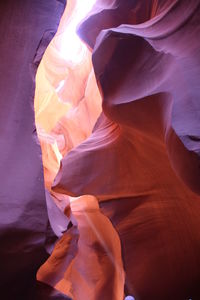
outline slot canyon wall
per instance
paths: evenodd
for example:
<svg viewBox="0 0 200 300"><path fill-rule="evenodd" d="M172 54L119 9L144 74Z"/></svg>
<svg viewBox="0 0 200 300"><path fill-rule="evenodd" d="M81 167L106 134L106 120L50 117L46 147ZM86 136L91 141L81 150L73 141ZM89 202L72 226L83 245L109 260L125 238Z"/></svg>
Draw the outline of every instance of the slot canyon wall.
<svg viewBox="0 0 200 300"><path fill-rule="evenodd" d="M34 106L35 76L38 65L46 48L56 31L65 7L65 1L48 1L44 0L36 1L23 0L15 1L9 0L0 2L0 11L1 15L0 28L0 139L0 180L1 184L0 193L0 289L0 299L51 299L50 294L57 294L49 288L38 285L38 295L36 295L35 278L37 270L42 263L48 258L47 248L55 239L55 235L49 226L45 195L41 151L38 141L34 119ZM64 295L62 299L68 299Z"/></svg>
<svg viewBox="0 0 200 300"><path fill-rule="evenodd" d="M200 103L199 99L200 65L200 0L150 0L146 1L98 0L78 28L78 34L84 43L79 47L78 60L67 59L61 52L65 30L72 22L77 13L76 6L79 1L48 1L10 0L0 4L0 10L3 16L0 22L0 52L1 56L0 83L1 118L0 137L0 177L1 181L0 240L1 279L0 283L3 299L27 299L122 300L127 295L133 295L136 300L173 300L200 299L200 260L200 151ZM72 47L72 43L66 38L66 49Z"/></svg>

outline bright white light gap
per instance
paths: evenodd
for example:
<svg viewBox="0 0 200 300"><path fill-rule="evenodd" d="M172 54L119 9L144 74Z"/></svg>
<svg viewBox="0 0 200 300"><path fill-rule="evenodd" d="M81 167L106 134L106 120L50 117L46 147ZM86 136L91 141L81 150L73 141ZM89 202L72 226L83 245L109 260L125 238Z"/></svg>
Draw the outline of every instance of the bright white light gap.
<svg viewBox="0 0 200 300"><path fill-rule="evenodd" d="M70 21L63 34L62 35L62 40L60 50L61 55L68 61L70 61L74 63L79 63L82 59L86 50L86 46L82 43L80 39L76 33L76 30L77 26L80 22L87 14L89 12L96 1L97 0L77 0L77 2L75 8L73 12L73 16Z"/></svg>

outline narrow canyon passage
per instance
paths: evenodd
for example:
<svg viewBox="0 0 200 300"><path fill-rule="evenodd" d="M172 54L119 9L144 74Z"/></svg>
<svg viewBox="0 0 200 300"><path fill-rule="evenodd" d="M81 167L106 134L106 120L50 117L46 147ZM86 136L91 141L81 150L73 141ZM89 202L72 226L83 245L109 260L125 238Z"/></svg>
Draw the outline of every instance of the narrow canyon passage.
<svg viewBox="0 0 200 300"><path fill-rule="evenodd" d="M200 216L200 122L199 80L200 76L200 0L194 0L67 0L43 0L37 1L25 0L0 2L1 19L0 24L0 171L0 269L0 298L7 300L45 300L49 299L86 300L184 300L200 298Z"/></svg>
<svg viewBox="0 0 200 300"><path fill-rule="evenodd" d="M52 183L59 169L61 159L90 136L94 126L102 110L101 105L102 100L97 86L91 59L91 52L76 34L76 27L95 1L73 1L69 1L55 36L48 47L38 68L36 79L35 108L35 114L37 130L42 150L46 195L48 200L47 205L52 206L48 210L50 222L57 235L61 237L62 231L66 230L65 226L71 221L74 226L68 230L57 244L52 254L45 264L40 268L37 274L38 280L54 287L58 290L74 299L124 299L124 274L121 255L121 247L118 235L111 223L100 211L97 198L90 196L72 197L52 191ZM53 201L64 215L56 218L52 201Z"/></svg>

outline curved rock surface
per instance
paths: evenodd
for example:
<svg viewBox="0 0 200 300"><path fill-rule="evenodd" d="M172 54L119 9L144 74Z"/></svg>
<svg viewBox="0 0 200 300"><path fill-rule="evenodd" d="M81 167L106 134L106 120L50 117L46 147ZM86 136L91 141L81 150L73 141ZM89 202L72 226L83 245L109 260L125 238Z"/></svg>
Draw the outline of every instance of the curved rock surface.
<svg viewBox="0 0 200 300"><path fill-rule="evenodd" d="M199 151L199 76L200 42L198 37L200 29L200 4L198 0L186 1L103 1L99 0L88 17L84 20L79 29L80 36L93 50L92 59L97 82L103 99L103 112L97 122L90 137L67 154L62 161L61 167L53 186L55 191L76 197L82 195L90 194L98 198L103 213L110 218L121 239L123 260L126 274L126 291L137 299L182 299L199 296L200 239L199 232L200 224L199 215L200 201L199 194L200 190Z"/></svg>
<svg viewBox="0 0 200 300"><path fill-rule="evenodd" d="M133 295L136 300L157 299L200 299L199 281L200 275L200 222L199 213L200 205L199 116L200 40L200 0L149 0L145 1L119 0L98 0L78 29L79 35L88 47L81 45L78 52L79 58L76 62L63 55L63 40L66 41L65 51L72 46L65 35L65 30L77 13L77 1L69 1L61 20L56 36L53 38L66 1L9 1L0 4L2 15L0 29L1 80L0 85L1 100L0 164L1 199L0 222L1 296L5 299L38 299L109 300L122 300L125 295ZM38 136L41 144L44 173L43 181L41 154L36 134L33 109L34 79L37 68L35 99L35 117Z"/></svg>

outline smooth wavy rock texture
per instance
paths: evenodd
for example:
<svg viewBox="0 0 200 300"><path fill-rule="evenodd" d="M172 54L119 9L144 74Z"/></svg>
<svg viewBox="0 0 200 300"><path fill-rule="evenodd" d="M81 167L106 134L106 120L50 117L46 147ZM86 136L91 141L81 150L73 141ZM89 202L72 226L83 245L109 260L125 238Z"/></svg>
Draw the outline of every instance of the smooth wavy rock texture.
<svg viewBox="0 0 200 300"><path fill-rule="evenodd" d="M102 213L109 217L121 240L123 263L126 276L125 291L138 299L186 299L192 297L199 297L200 259L200 232L199 203L200 183L199 138L200 134L199 117L200 39L200 4L198 0L166 1L102 1L97 1L88 17L83 21L78 30L80 36L93 51L92 60L97 83L102 96L102 113L97 122L90 137L69 152L62 160L60 170L53 184L53 190L72 196L92 195L99 200ZM109 299L106 290L103 299ZM116 296L111 299L122 299Z"/></svg>
<svg viewBox="0 0 200 300"><path fill-rule="evenodd" d="M131 295L137 300L173 300L200 299L199 279L200 275L200 159L199 87L200 69L200 0L97 0L91 10L79 26L78 33L84 44L79 44L76 59L68 56L74 44L70 39L73 22L78 13L78 3L82 5L87 1L65 0L8 0L0 2L1 19L0 24L0 90L1 98L0 123L0 199L1 203L0 216L0 298L7 300L33 300L62 299L85 300L121 300Z"/></svg>

